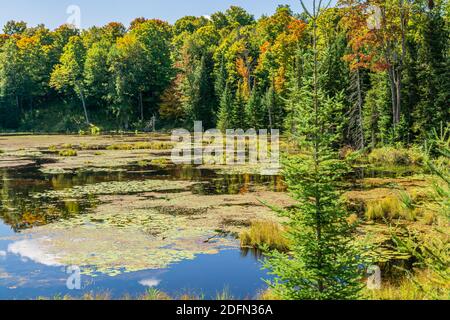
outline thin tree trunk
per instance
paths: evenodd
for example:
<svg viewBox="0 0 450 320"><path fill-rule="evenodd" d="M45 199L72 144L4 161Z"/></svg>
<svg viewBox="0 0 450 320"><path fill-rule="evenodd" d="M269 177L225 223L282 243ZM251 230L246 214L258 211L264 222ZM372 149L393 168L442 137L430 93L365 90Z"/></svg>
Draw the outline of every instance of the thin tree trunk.
<svg viewBox="0 0 450 320"><path fill-rule="evenodd" d="M362 149L365 147L364 130L363 121L362 108L363 104L362 91L361 87L360 72L358 68L357 70L357 80L358 100L358 125L360 132L360 149Z"/></svg>
<svg viewBox="0 0 450 320"><path fill-rule="evenodd" d="M139 101L140 113L140 117L141 121L144 121L144 112L143 99L143 95L141 91L139 93Z"/></svg>
<svg viewBox="0 0 450 320"><path fill-rule="evenodd" d="M397 98L396 105L396 112L395 119L397 125L400 121L401 107L401 90L402 86L401 79L401 72L399 69L397 72L396 91L396 100Z"/></svg>
<svg viewBox="0 0 450 320"><path fill-rule="evenodd" d="M87 126L88 125L90 125L89 117L88 116L86 104L84 95L81 89L80 91L80 96L82 103L83 108L85 116Z"/></svg>
<svg viewBox="0 0 450 320"><path fill-rule="evenodd" d="M271 106L271 103L269 102L268 108L269 124L270 129L274 128L273 127L272 114Z"/></svg>
<svg viewBox="0 0 450 320"><path fill-rule="evenodd" d="M393 127L395 131L395 129L397 124L396 119L397 108L396 104L397 102L396 91L395 76L395 72L393 68L394 67L390 67L388 71L389 77L391 96L392 113Z"/></svg>

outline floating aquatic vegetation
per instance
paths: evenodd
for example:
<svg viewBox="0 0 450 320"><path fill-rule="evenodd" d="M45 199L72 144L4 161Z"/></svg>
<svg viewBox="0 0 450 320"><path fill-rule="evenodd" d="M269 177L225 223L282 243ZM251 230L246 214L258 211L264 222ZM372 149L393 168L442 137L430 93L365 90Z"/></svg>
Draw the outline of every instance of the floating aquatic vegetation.
<svg viewBox="0 0 450 320"><path fill-rule="evenodd" d="M147 150L145 149L154 150L169 150L173 148L175 144L163 141L149 141L151 142L146 142L126 143L114 144L107 147L106 149L109 150Z"/></svg>
<svg viewBox="0 0 450 320"><path fill-rule="evenodd" d="M45 168L40 168L39 171L45 174L52 174L50 175L63 174L71 173L74 171L62 168L49 168L43 167Z"/></svg>
<svg viewBox="0 0 450 320"><path fill-rule="evenodd" d="M275 176L279 176L280 172L279 168L275 168L269 164L252 164L230 165L210 165L206 164L199 167L203 169L207 169L216 170L216 173L220 175L238 175L247 174L254 175Z"/></svg>
<svg viewBox="0 0 450 320"><path fill-rule="evenodd" d="M17 151L4 152L2 155L2 156L19 157L33 157L31 158L38 157L42 157L43 155L43 153L39 151L27 150L19 150Z"/></svg>
<svg viewBox="0 0 450 320"><path fill-rule="evenodd" d="M101 195L98 199L101 204L92 211L31 229L22 231L21 235L8 240L12 242L10 253L41 263L50 263L54 265L79 265L83 274L94 276L100 274L114 276L123 273L152 269L163 269L174 263L193 258L200 254L217 254L221 249L232 248L239 248L239 241L233 237L225 236L216 230L237 231L242 229L240 222L228 225L229 221L235 222L273 216L269 208L257 203L259 198L282 204L286 201L282 194L273 192L229 196L231 195L195 195L188 191L177 193L160 193L162 189L186 188L192 183L171 181L137 181L123 184L116 182L110 184L107 188L102 184L84 186L74 192L74 188L62 190L64 196L84 195L90 192ZM124 188L128 190L139 190L138 194L128 195L118 195L113 192L123 192Z"/></svg>
<svg viewBox="0 0 450 320"><path fill-rule="evenodd" d="M154 166L158 166L162 168L165 168L172 164L170 160L163 158L155 158L157 159L152 159L150 162L150 164Z"/></svg>
<svg viewBox="0 0 450 320"><path fill-rule="evenodd" d="M84 167L76 169L67 169L55 167L44 167L39 169L39 171L45 174L55 175L58 174L80 173L89 173L110 172L124 172L128 170L122 168L102 167Z"/></svg>
<svg viewBox="0 0 450 320"><path fill-rule="evenodd" d="M61 157L74 157L78 155L78 152L74 149L63 149L58 152L58 155Z"/></svg>
<svg viewBox="0 0 450 320"><path fill-rule="evenodd" d="M192 182L176 181L148 180L142 181L122 181L106 182L80 186L76 186L72 188L61 190L54 190L41 193L37 193L33 194L33 198L82 198L91 195L112 195L129 194L155 191L171 191L184 190L193 184Z"/></svg>
<svg viewBox="0 0 450 320"><path fill-rule="evenodd" d="M0 169L3 168L12 168L25 166L34 164L35 163L34 161L15 157L10 157L12 158L3 158L1 162L0 163Z"/></svg>
<svg viewBox="0 0 450 320"><path fill-rule="evenodd" d="M183 216L174 216L162 214L155 210L143 209L119 212L106 210L92 214L81 215L71 219L62 221L25 231L23 235L26 239L16 241L10 244L9 251L22 257L30 259L38 263L55 266L60 265L76 265L81 267L82 273L93 275L100 273L115 276L122 273L151 269L162 269L171 264L187 259L194 259L197 254L216 254L222 248L238 247L235 239L218 237L213 241L207 241L216 235L208 226Z"/></svg>

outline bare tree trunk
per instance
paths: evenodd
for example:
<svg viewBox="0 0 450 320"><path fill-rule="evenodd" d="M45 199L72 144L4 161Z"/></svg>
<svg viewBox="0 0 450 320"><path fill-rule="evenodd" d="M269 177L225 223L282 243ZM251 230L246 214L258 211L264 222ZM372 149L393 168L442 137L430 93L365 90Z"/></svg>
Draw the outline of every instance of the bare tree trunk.
<svg viewBox="0 0 450 320"><path fill-rule="evenodd" d="M358 125L360 133L360 149L364 149L365 145L364 133L363 116L362 107L363 109L363 101L361 84L360 73L359 69L357 70L358 100L358 117L359 123Z"/></svg>
<svg viewBox="0 0 450 320"><path fill-rule="evenodd" d="M86 122L87 125L90 125L89 117L88 116L86 104L84 95L82 90L80 90L80 96L82 103L83 108Z"/></svg>
<svg viewBox="0 0 450 320"><path fill-rule="evenodd" d="M396 108L395 121L397 125L400 121L401 107L401 91L402 85L401 78L401 74L400 69L397 74L396 89L396 99L397 99L396 104Z"/></svg>
<svg viewBox="0 0 450 320"><path fill-rule="evenodd" d="M140 113L140 117L141 121L144 121L144 112L143 99L143 95L141 90L139 93L139 101Z"/></svg>
<svg viewBox="0 0 450 320"><path fill-rule="evenodd" d="M402 92L402 77L403 65L406 53L406 32L407 16L405 13L404 0L399 0L400 18L400 27L401 31L400 40L401 51L399 55L389 41L386 45L386 59L390 64L389 71L388 69L391 88L392 105L393 117L393 124L394 130L399 123L401 118ZM383 19L387 19L384 14Z"/></svg>
<svg viewBox="0 0 450 320"><path fill-rule="evenodd" d="M269 101L268 106L268 110L269 122L269 126L271 130L273 127L272 112L271 104Z"/></svg>
<svg viewBox="0 0 450 320"><path fill-rule="evenodd" d="M394 70L393 72L393 67L389 67L388 71L390 88L391 93L391 97L392 115L394 129L396 124L394 118L395 120L396 106L396 96L395 91L396 93L395 87L394 74L393 76Z"/></svg>

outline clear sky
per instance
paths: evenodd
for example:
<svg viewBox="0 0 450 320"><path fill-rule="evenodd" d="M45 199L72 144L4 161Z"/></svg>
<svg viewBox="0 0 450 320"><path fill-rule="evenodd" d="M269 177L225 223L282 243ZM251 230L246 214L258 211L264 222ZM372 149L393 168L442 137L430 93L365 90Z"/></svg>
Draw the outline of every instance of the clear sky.
<svg viewBox="0 0 450 320"><path fill-rule="evenodd" d="M7 20L25 20L31 27L41 23L52 29L66 22L69 16L66 12L69 5L77 5L81 10L81 28L87 28L93 25L100 26L112 21L121 22L127 26L135 17L158 18L172 23L183 16L190 15L198 16L211 14L217 11L222 11L233 5L241 6L257 17L263 14L272 14L279 4L289 4L295 12L301 12L300 0L0 0L0 27L2 28ZM313 0L305 0L307 4Z"/></svg>

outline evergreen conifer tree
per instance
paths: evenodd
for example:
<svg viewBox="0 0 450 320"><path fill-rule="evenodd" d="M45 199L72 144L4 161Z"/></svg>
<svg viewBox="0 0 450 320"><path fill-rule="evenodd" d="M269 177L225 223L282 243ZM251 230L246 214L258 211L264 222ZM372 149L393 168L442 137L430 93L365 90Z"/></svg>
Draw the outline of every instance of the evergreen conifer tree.
<svg viewBox="0 0 450 320"><path fill-rule="evenodd" d="M338 189L339 181L347 170L346 164L338 158L336 153L331 147L337 136L335 128L330 124L328 115L337 107L341 108L342 103L339 98L327 96L319 84L319 62L317 52L317 30L316 21L322 9L314 6L313 14L310 14L313 37L312 59L307 59L308 64L303 75L301 89L293 91L291 101L296 107L295 121L297 125L297 132L302 138L301 144L305 155L287 159L284 174L291 195L298 203L290 210L280 210L280 213L288 218L286 231L291 244L291 252L286 254L275 251L271 253L266 265L276 277L270 284L276 294L285 299L316 300L343 299L358 299L361 288L361 271L359 267L362 262L353 240L353 226L348 221L349 214L345 211Z"/></svg>

